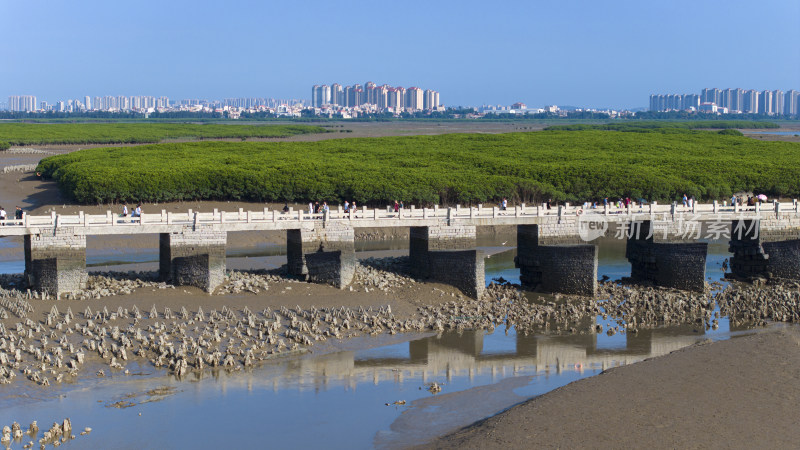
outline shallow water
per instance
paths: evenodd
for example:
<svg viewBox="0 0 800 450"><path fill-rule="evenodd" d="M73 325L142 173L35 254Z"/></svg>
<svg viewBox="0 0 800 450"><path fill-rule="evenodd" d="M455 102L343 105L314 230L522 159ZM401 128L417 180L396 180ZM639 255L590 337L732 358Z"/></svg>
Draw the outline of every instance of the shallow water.
<svg viewBox="0 0 800 450"><path fill-rule="evenodd" d="M147 365L141 368L145 376L115 375L59 387L26 389L22 398L0 391L0 426L16 420L24 426L37 419L42 429L69 416L76 430L89 426L95 431L63 445L70 447L121 448L157 447L162 448L253 446L268 447L393 448L419 443L492 415L526 399L609 368L661 355L704 339L724 339L749 331L733 329L723 317L717 331L687 326L642 330L637 334L527 335L517 335L515 328L434 335L412 334L381 338L360 338L329 345L327 354L277 360L245 372L192 375L180 381ZM624 242L606 239L600 243L598 275L616 279L631 274L624 256ZM486 261L487 283L498 277L517 283L520 277L513 264L514 250L491 255ZM710 281L722 278L721 262L729 256L725 244L710 244L706 272ZM173 395L152 397L141 394L162 385L176 389ZM121 410L107 406L131 393L140 393L130 399L135 405ZM432 381L442 385L442 392L434 395L425 389ZM613 322L599 317L594 322L607 328ZM372 243L370 250L385 249L391 245ZM480 243L488 247L502 244L488 240ZM405 405L385 405L404 399ZM379 347L363 349L380 341ZM141 370L129 364L133 373Z"/></svg>
<svg viewBox="0 0 800 450"><path fill-rule="evenodd" d="M800 136L800 131L748 131L747 134L758 134L775 135L796 136Z"/></svg>

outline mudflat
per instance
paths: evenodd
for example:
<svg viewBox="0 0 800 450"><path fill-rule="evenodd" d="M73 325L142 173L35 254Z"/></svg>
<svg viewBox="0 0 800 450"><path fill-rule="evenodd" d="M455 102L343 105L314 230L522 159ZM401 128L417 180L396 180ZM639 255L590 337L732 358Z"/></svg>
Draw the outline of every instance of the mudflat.
<svg viewBox="0 0 800 450"><path fill-rule="evenodd" d="M689 347L664 356L606 371L600 375L578 381L509 409L502 413L430 443L422 448L743 448L796 448L800 435L800 415L797 410L800 393L800 329L788 326L753 335Z"/></svg>

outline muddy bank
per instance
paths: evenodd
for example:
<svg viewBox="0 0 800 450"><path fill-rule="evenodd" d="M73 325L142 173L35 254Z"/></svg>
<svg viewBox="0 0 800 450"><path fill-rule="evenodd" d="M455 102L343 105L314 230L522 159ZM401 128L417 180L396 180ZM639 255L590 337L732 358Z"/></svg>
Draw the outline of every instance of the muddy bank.
<svg viewBox="0 0 800 450"><path fill-rule="evenodd" d="M793 448L800 437L800 430L797 426L796 399L800 393L800 332L795 326L689 348L639 363L606 371L600 375L575 382L438 440L421 448L571 448L584 447L677 448L735 448L754 445L766 448Z"/></svg>

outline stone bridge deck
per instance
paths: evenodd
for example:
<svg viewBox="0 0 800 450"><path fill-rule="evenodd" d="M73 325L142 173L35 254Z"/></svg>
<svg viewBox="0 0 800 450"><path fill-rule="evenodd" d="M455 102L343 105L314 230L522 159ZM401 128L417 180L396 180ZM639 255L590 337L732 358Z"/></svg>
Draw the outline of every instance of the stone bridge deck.
<svg viewBox="0 0 800 450"><path fill-rule="evenodd" d="M247 211L226 212L222 211L173 213L162 210L159 214L147 213L138 218L122 217L109 211L103 215L89 215L82 212L77 215L59 215L54 212L45 216L26 216L21 221L10 219L0 229L0 237L34 235L46 231L62 230L78 235L142 234L180 232L189 229L203 229L228 232L243 231L275 231L310 228L316 224L345 223L354 228L442 226L460 225L467 226L542 225L541 235L563 236L578 235L578 222L595 220L616 223L650 220L656 222L704 222L742 220L760 220L764 228L774 224L777 229L790 225L787 220L800 219L799 203L795 200L790 203L771 203L747 207L724 206L717 204L695 204L692 208L675 205L661 205L653 204L623 208L610 207L584 210L580 207L567 205L551 209L540 206L517 206L504 211L497 208L470 207L404 209L396 213L391 210L361 208L356 213L333 209L326 214L291 210L287 213L275 210Z"/></svg>

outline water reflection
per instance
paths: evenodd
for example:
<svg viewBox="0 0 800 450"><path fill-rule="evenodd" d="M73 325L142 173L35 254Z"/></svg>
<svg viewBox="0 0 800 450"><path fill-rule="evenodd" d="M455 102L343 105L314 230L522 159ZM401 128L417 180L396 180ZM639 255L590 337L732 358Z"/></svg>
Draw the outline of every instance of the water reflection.
<svg viewBox="0 0 800 450"><path fill-rule="evenodd" d="M422 337L418 335L395 336L392 344L362 350L384 338L358 338L338 344L342 350L299 358L275 360L245 372L208 371L179 380L167 377L148 365L143 370L154 374L148 377L128 377L117 374L105 379L90 379L73 386L53 386L41 400L33 400L46 394L34 392L25 401L10 395L0 400L0 423L39 421L42 425L70 417L78 430L87 425L95 429L90 436L73 442L78 446L102 448L128 448L149 447L170 448L235 446L358 448L403 446L418 443L493 414L526 399L606 369L665 354L707 338L724 339L742 332L722 317L719 330L707 330L689 325L640 331L636 334L517 334L515 329L497 328L492 334L481 331L454 332ZM598 275L616 279L630 275L630 267L624 256L624 241L609 239L600 242ZM165 385L176 387L177 393L158 402L142 403L127 409L106 408L107 404L132 392L139 392ZM518 283L518 272L513 263L513 248L486 259L486 281L499 277ZM726 244L710 244L706 274L711 281L721 279L721 262L728 257ZM614 320L597 317L588 319L576 328L586 330L592 325L615 326ZM435 382L445 385L442 393L434 396L424 389L426 383ZM361 251L387 249L386 243L370 242ZM259 247L260 252L282 252L280 247ZM397 407L384 404L405 399L406 406ZM487 247L503 244L489 240L478 243ZM406 241L396 241L398 250L408 246Z"/></svg>

